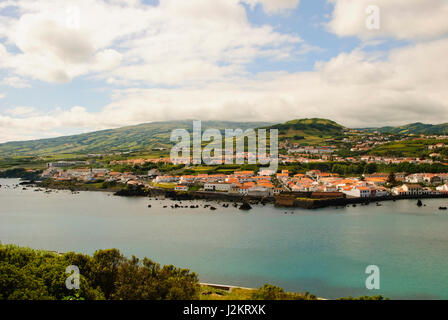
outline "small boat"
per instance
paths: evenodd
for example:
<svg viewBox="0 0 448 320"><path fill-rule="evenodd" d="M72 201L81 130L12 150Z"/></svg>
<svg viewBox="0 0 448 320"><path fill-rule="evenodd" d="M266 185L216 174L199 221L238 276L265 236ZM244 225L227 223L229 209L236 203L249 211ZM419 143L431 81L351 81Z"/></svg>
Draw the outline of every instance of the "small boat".
<svg viewBox="0 0 448 320"><path fill-rule="evenodd" d="M448 208L446 207L441 207L443 206L439 207L439 210L447 210Z"/></svg>

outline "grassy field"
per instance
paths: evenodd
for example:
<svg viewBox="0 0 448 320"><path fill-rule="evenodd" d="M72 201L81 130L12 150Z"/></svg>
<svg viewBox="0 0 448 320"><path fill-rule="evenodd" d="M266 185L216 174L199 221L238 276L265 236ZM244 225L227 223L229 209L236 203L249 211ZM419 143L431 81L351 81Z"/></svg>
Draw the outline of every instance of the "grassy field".
<svg viewBox="0 0 448 320"><path fill-rule="evenodd" d="M448 140L411 140L407 141L392 142L376 147L369 151L369 154L381 156L386 156L409 157L417 157L427 155L434 151L428 150L428 146L439 143L443 143L448 144Z"/></svg>
<svg viewBox="0 0 448 320"><path fill-rule="evenodd" d="M175 188L177 184L175 183L154 183L153 186L157 188L168 189L173 189Z"/></svg>

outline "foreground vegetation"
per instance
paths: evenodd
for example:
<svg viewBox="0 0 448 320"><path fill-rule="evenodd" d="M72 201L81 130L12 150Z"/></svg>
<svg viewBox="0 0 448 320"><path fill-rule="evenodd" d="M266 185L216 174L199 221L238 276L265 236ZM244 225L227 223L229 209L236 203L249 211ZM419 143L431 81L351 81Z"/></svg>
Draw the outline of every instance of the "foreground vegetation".
<svg viewBox="0 0 448 320"><path fill-rule="evenodd" d="M119 300L174 300L195 299L199 298L199 285L197 275L186 269L182 269L171 266L162 266L146 258L140 260L134 256L129 259L125 257L116 249L102 250L97 251L93 256L75 253L60 254L8 245L0 245L0 299L17 300L56 300L71 299L102 300L106 299ZM80 289L75 291L67 289L66 284L67 277L66 268L72 265L77 266L80 271Z"/></svg>
<svg viewBox="0 0 448 320"><path fill-rule="evenodd" d="M203 300L317 300L317 297L307 292L303 294L301 293L295 293L285 292L282 288L267 284L258 289L237 288L233 288L230 290L219 289L207 286L202 286L200 299Z"/></svg>
<svg viewBox="0 0 448 320"><path fill-rule="evenodd" d="M241 300L304 300L317 299L311 294L287 293L283 289L270 285L266 285L259 289L234 289L229 291L200 286L198 276L189 270L178 268L174 266L161 266L147 258L140 260L134 256L130 259L123 256L117 249L101 250L95 252L92 256L76 253L69 253L63 254L8 245L0 245L0 300L153 300L208 300L212 299ZM75 291L67 289L66 280L71 275L66 273L66 268L73 265L80 269L80 289Z"/></svg>
<svg viewBox="0 0 448 320"><path fill-rule="evenodd" d="M147 258L141 260L134 256L126 258L116 249L100 250L95 252L93 256L71 252L64 254L9 245L0 245L0 300L317 300L317 296L307 293L296 293L286 292L281 288L267 284L258 289L234 288L227 290L201 285L196 274L187 269L182 269L171 265L163 266ZM80 273L79 290L69 290L66 285L67 279L72 274L66 273L67 266L78 266ZM367 297L356 298L343 298L340 300L384 300L383 296Z"/></svg>

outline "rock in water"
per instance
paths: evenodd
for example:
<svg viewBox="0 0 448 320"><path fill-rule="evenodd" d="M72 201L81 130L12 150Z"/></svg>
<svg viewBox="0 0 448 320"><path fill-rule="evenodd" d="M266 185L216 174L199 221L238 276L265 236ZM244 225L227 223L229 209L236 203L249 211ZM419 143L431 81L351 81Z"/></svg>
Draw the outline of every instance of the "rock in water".
<svg viewBox="0 0 448 320"><path fill-rule="evenodd" d="M243 210L247 211L252 209L252 207L246 202L242 204L239 209L242 210Z"/></svg>

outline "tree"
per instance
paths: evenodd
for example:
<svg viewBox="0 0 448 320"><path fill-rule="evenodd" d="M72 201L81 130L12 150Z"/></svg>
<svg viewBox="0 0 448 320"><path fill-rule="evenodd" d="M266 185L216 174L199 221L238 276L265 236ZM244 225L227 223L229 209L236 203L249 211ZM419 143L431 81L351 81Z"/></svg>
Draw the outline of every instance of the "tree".
<svg viewBox="0 0 448 320"><path fill-rule="evenodd" d="M375 163L369 163L365 166L364 173L372 174L376 172L377 170L377 164Z"/></svg>
<svg viewBox="0 0 448 320"><path fill-rule="evenodd" d="M118 269L121 263L125 262L125 259L118 249L109 249L107 250L100 250L95 252L93 256L91 269L93 273L93 284L101 289L104 294L106 299L109 299L115 291L115 282L117 281L118 273Z"/></svg>
<svg viewBox="0 0 448 320"><path fill-rule="evenodd" d="M93 257L72 252L63 255L13 246L4 246L0 245L0 299L51 300L100 300L104 299L133 300L168 300L172 299L181 300L187 300L198 299L199 291L199 281L197 275L186 269L180 269L173 266L162 266L146 258L142 262L137 258L127 259L116 249L102 250L95 252ZM66 286L67 277L66 268L71 265L76 265L80 271L80 290L69 290Z"/></svg>
<svg viewBox="0 0 448 320"><path fill-rule="evenodd" d="M190 300L198 298L199 290L199 281L197 275L186 269L180 269L173 266L166 266L162 267L158 264L146 258L141 263L139 259L134 256L130 259L121 264L118 273L116 285L116 290L112 299L131 300Z"/></svg>
<svg viewBox="0 0 448 320"><path fill-rule="evenodd" d="M47 300L51 299L51 298L42 279L36 279L30 269L29 267L27 272L17 266L2 262L0 265L0 299L5 300L36 300L40 299Z"/></svg>
<svg viewBox="0 0 448 320"><path fill-rule="evenodd" d="M251 298L254 300L315 300L316 296L308 294L308 292L304 294L296 293L289 293L285 292L282 288L276 286L265 284L264 286L258 289L253 293Z"/></svg>
<svg viewBox="0 0 448 320"><path fill-rule="evenodd" d="M395 185L397 181L396 180L395 174L392 172L391 172L388 177L388 178L387 182L391 185Z"/></svg>

